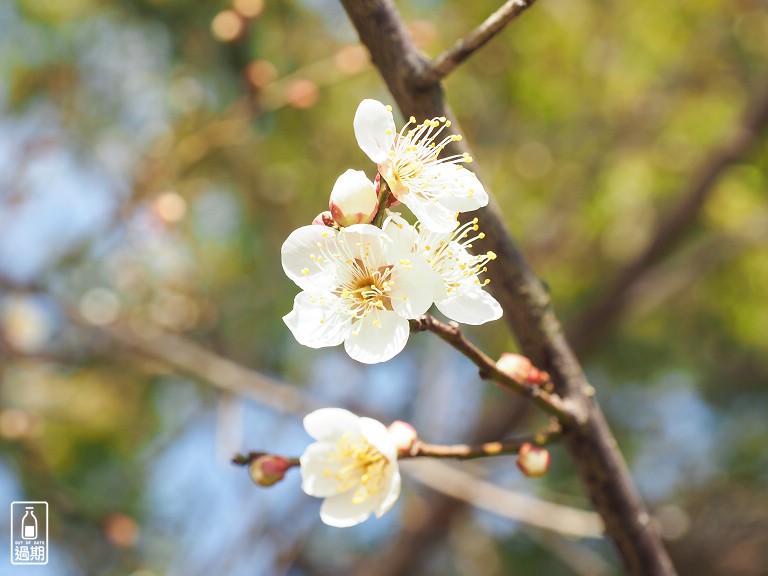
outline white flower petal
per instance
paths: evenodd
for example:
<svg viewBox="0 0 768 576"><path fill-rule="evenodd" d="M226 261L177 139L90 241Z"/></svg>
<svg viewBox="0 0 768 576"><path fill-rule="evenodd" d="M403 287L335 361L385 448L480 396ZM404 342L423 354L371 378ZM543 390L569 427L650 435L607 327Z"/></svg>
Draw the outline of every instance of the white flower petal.
<svg viewBox="0 0 768 576"><path fill-rule="evenodd" d="M322 498L332 496L338 493L338 481L333 475L336 469L340 468L342 463L332 461L330 457L336 450L335 445L323 442L317 442L308 446L300 458L302 482L302 490L309 495Z"/></svg>
<svg viewBox="0 0 768 576"><path fill-rule="evenodd" d="M332 290L335 286L335 263L322 257L318 260L321 253L318 243L324 246L338 233L333 229L325 226L313 225L307 225L293 231L282 245L281 254L283 268L287 276L293 280L299 287L305 290L318 289ZM312 255L316 256L314 261Z"/></svg>
<svg viewBox="0 0 768 576"><path fill-rule="evenodd" d="M336 180L331 193L329 205L332 214L337 223L343 226L347 226L361 222L370 222L377 210L378 201L374 185L366 176L364 172L349 169Z"/></svg>
<svg viewBox="0 0 768 576"><path fill-rule="evenodd" d="M340 230L337 238L339 243L346 247L348 253L352 256L368 263L369 269L374 270L380 267L385 266L389 263L387 259L386 248L389 239L380 228L369 224L357 224L346 227Z"/></svg>
<svg viewBox="0 0 768 576"><path fill-rule="evenodd" d="M345 434L348 433L354 436L360 435L360 417L347 410L339 408L323 408L314 411L304 417L303 422L304 427L308 434L319 441L335 442Z"/></svg>
<svg viewBox="0 0 768 576"><path fill-rule="evenodd" d="M460 166L454 165L440 165L431 169L432 175L440 189L439 203L447 209L454 212L468 212L486 206L489 200L488 194L474 173Z"/></svg>
<svg viewBox="0 0 768 576"><path fill-rule="evenodd" d="M374 419L365 417L360 417L360 430L362 435L368 443L375 447L379 452L385 456L390 463L396 462L397 458L397 447L387 427L382 423Z"/></svg>
<svg viewBox="0 0 768 576"><path fill-rule="evenodd" d="M407 194L401 198L402 202L411 210L425 228L435 232L449 232L455 228L457 220L455 210L450 210L438 202L433 202L414 194Z"/></svg>
<svg viewBox="0 0 768 576"><path fill-rule="evenodd" d="M282 318L300 344L313 348L335 346L342 343L351 330L351 318L339 310L339 300L337 296L328 292L313 292L303 291L295 297L293 310Z"/></svg>
<svg viewBox="0 0 768 576"><path fill-rule="evenodd" d="M393 312L385 311L376 311L354 324L352 331L345 341L345 349L351 358L363 363L371 364L387 361L400 352L404 348L409 336L409 324L406 319Z"/></svg>
<svg viewBox="0 0 768 576"><path fill-rule="evenodd" d="M356 525L367 519L373 511L374 502L371 498L359 504L353 503L354 490L350 490L325 499L321 507L320 514L321 519L325 524L336 527L348 527Z"/></svg>
<svg viewBox="0 0 768 576"><path fill-rule="evenodd" d="M387 237L391 239L393 243L393 247L396 251L404 253L409 253L413 251L417 244L419 235L415 227L409 223L397 212L390 212L382 227Z"/></svg>
<svg viewBox="0 0 768 576"><path fill-rule="evenodd" d="M445 315L455 321L466 324L477 325L500 318L503 313L501 306L492 296L480 288L466 290L454 296L436 302L437 308Z"/></svg>
<svg viewBox="0 0 768 576"><path fill-rule="evenodd" d="M376 100L366 99L361 102L356 112L353 124L356 137L359 146L374 163L378 164L388 159L389 153L393 146L396 130L395 124L391 111L383 104Z"/></svg>
<svg viewBox="0 0 768 576"><path fill-rule="evenodd" d="M380 504L376 507L375 512L377 517L381 517L385 513L392 508L399 496L401 491L401 477L399 471L396 467L393 467L389 481L389 489L382 499Z"/></svg>
<svg viewBox="0 0 768 576"><path fill-rule="evenodd" d="M408 319L417 318L426 312L434 302L435 298L445 294L444 284L441 278L429 265L421 255L412 253L403 258L395 265L396 275L393 274L394 284L390 293L392 308L398 314Z"/></svg>

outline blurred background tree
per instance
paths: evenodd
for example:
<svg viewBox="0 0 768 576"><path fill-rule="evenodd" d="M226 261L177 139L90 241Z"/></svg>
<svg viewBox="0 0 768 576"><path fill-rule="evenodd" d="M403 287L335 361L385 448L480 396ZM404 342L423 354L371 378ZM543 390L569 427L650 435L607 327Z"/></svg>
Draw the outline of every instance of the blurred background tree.
<svg viewBox="0 0 768 576"><path fill-rule="evenodd" d="M386 365L362 367L337 350L310 351L297 345L281 321L297 290L280 270L279 247L288 234L324 209L333 181L347 168L370 169L351 132L354 109L366 96L392 102L339 4L331 0L196 2L189 0L17 0L0 4L0 334L0 493L5 499L46 499L51 505L51 562L39 573L124 575L361 574L388 549L407 556L407 574L612 574L621 571L611 545L600 539L573 540L531 526L509 510L465 512L421 552L397 547L398 535L420 529L433 495L415 479L406 479L405 494L391 514L343 533L319 524L316 501L300 493L297 473L269 490L258 489L227 459L249 447L297 455L308 442L299 418L312 405L343 405L386 421L408 418L428 441L463 441L499 397L466 360L427 337L413 337L405 353ZM765 88L768 65L768 5L764 1L615 4L542 0L446 81L446 95L512 229L579 339L574 341L644 497L648 500L682 574L757 576L768 572L768 417L768 204L768 152L763 138L723 169L690 227L629 292L619 324L584 332L583 316L622 267L647 248L656 227L730 138L743 113ZM498 3L416 0L399 4L416 43L429 56L437 55L486 17ZM583 508L588 504L563 450L554 448L554 469L544 481L524 480L506 459L460 467L508 490ZM515 347L502 322L470 333L492 356Z"/></svg>

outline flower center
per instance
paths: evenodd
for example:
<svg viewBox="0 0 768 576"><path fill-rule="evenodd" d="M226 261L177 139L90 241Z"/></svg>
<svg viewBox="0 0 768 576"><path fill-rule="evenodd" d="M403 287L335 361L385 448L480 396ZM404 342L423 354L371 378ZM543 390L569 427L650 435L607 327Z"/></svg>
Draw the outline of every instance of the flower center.
<svg viewBox="0 0 768 576"><path fill-rule="evenodd" d="M411 117L408 122L396 136L393 148L389 153L390 159L378 166L397 198L412 192L429 200L432 195L427 191L435 184L427 169L440 164L454 164L472 161L467 153L439 159L438 156L449 143L461 140L461 135L449 135L438 138L445 129L451 126L451 122L444 117L440 117L426 120L420 124L416 124L415 118ZM414 129L408 127L415 124Z"/></svg>
<svg viewBox="0 0 768 576"><path fill-rule="evenodd" d="M347 313L355 318L360 319L377 310L392 310L391 300L388 294L392 289L394 281L391 277L392 266L384 266L372 271L367 269L363 261L356 259L354 268L356 272L349 281L340 286L337 292L339 296L350 303Z"/></svg>
<svg viewBox="0 0 768 576"><path fill-rule="evenodd" d="M480 281L477 276L487 271L486 264L490 261L496 259L496 254L491 251L475 256L471 255L467 250L472 247L472 241L486 237L484 233L478 231L478 219L476 218L459 227L448 235L431 233L424 234L420 242L431 267L442 276L449 296L462 287L462 282L470 278L473 285L486 286L491 280Z"/></svg>
<svg viewBox="0 0 768 576"><path fill-rule="evenodd" d="M337 450L329 458L331 462L344 464L334 471L326 469L324 474L328 477L333 477L337 483L337 491L341 493L354 489L352 500L353 504L360 504L381 491L384 482L385 470L389 460L373 446L363 439L353 441L348 433L341 437L337 444Z"/></svg>

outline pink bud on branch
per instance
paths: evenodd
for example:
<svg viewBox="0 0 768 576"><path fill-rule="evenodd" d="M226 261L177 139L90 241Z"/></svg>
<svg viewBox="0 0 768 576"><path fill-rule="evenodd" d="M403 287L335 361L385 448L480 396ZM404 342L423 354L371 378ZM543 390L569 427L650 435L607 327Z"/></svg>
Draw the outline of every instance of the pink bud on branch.
<svg viewBox="0 0 768 576"><path fill-rule="evenodd" d="M267 487L275 484L283 479L287 470L292 467L291 461L283 457L272 455L262 455L251 462L249 466L249 473L253 481L258 485Z"/></svg>
<svg viewBox="0 0 768 576"><path fill-rule="evenodd" d="M398 450L398 455L403 456L408 455L419 437L413 426L408 423L398 420L389 425L388 429L391 435L394 440Z"/></svg>
<svg viewBox="0 0 768 576"><path fill-rule="evenodd" d="M550 468L550 455L548 450L528 443L520 447L516 463L518 467L525 476L533 478L538 478L544 476Z"/></svg>
<svg viewBox="0 0 768 576"><path fill-rule="evenodd" d="M519 383L544 384L550 380L549 374L536 368L528 358L519 354L509 353L503 353L496 364L498 369Z"/></svg>
<svg viewBox="0 0 768 576"><path fill-rule="evenodd" d="M362 171L348 170L338 178L331 192L329 206L333 218L339 225L344 227L356 224L366 224L372 221L377 211L378 202L374 186L368 179Z"/></svg>

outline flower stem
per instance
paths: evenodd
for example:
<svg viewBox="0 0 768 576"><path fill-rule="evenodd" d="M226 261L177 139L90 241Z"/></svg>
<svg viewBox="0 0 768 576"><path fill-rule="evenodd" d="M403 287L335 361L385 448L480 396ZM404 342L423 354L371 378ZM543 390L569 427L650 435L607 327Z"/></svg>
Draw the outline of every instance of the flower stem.
<svg viewBox="0 0 768 576"><path fill-rule="evenodd" d="M237 454L230 460L233 464L241 466L247 466L260 457L265 456L273 456L275 455L267 452L259 452L251 451L246 454ZM291 467L296 467L300 466L299 458L292 458L288 457L286 459Z"/></svg>
<svg viewBox="0 0 768 576"><path fill-rule="evenodd" d="M508 454L517 454L524 444L531 444L537 446L545 446L558 440L561 435L561 428L555 420L550 427L536 434L513 439L472 445L468 444L438 445L424 443L417 439L409 454L399 457L406 458L422 457L443 458L470 459Z"/></svg>
<svg viewBox="0 0 768 576"><path fill-rule="evenodd" d="M481 378L495 382L499 386L521 394L531 399L535 404L548 413L556 417L563 423L577 423L578 419L569 405L559 396L546 390L544 386L518 381L499 369L494 361L464 336L455 323L444 324L428 314L410 321L411 332L429 331L434 333L469 359L478 367Z"/></svg>
<svg viewBox="0 0 768 576"><path fill-rule="evenodd" d="M556 442L561 436L561 427L554 418L550 426L535 434L507 440L477 444L430 444L417 440L408 453L399 455L399 459L406 459L423 457L438 458L452 458L464 460L510 454L516 454L524 444L531 444L537 446L545 446ZM265 452L249 452L245 455L237 454L231 460L234 465L247 466L261 456L275 456ZM285 457L292 468L300 466L299 458Z"/></svg>
<svg viewBox="0 0 768 576"><path fill-rule="evenodd" d="M386 213L386 208L391 192L386 180L380 175L379 186L379 192L377 212L371 224L380 228L382 228L383 223Z"/></svg>

